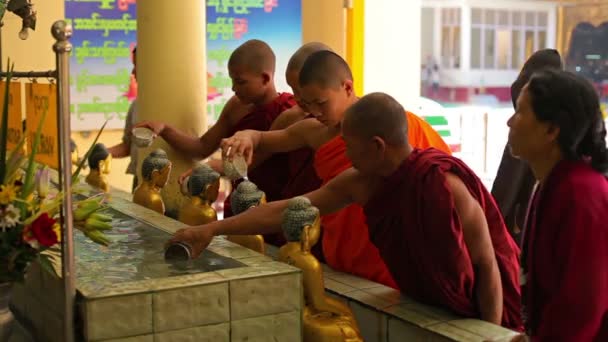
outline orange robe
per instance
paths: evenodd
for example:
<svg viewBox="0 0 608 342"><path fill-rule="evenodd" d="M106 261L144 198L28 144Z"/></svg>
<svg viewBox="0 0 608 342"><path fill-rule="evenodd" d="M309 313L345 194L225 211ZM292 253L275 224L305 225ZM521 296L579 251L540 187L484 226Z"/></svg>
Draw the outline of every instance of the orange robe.
<svg viewBox="0 0 608 342"><path fill-rule="evenodd" d="M328 265L337 270L350 273L394 288L398 288L381 257L376 247L371 243L363 209L360 205L353 204L335 213L322 216L323 234L322 238L323 254ZM320 147L316 152L314 164L317 174L325 184L352 165L345 152L346 148L342 137L338 136ZM430 125L410 112L406 112L408 123L408 140L413 147L423 148L434 147L450 154L450 149L437 133Z"/></svg>

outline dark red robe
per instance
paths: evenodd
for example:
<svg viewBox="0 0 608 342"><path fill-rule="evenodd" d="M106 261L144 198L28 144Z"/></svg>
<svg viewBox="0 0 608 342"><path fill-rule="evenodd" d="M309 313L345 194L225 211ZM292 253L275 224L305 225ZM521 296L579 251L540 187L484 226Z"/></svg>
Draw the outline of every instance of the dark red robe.
<svg viewBox="0 0 608 342"><path fill-rule="evenodd" d="M608 341L608 182L604 176L582 161L561 161L552 171L546 181L533 195L526 222L522 247L522 294L526 329L533 341Z"/></svg>
<svg viewBox="0 0 608 342"><path fill-rule="evenodd" d="M446 182L445 174L449 172L459 177L484 211L501 276L504 300L502 326L521 330L518 248L508 233L496 203L475 174L462 161L433 148L424 150L415 149L394 174L387 178L385 182L371 198L365 208L371 240L377 246L399 287L404 294L422 302L447 308L464 317L480 317L475 290L475 273L465 244L461 225L455 209L452 195Z"/></svg>
<svg viewBox="0 0 608 342"><path fill-rule="evenodd" d="M322 240L323 254L328 265L339 271L350 273L397 289L397 287L379 253L377 248L370 241L363 208L359 205L354 204L346 207L335 213L322 216L321 221L323 229ZM351 162L346 156L346 146L342 137L338 136L320 147L316 152L314 164L318 175L325 184L342 172L352 166Z"/></svg>
<svg viewBox="0 0 608 342"><path fill-rule="evenodd" d="M288 173L289 167L288 154L284 153L273 154L270 158L248 171L248 179L257 185L259 189L265 192L267 201L274 201L282 199L282 192L288 180L289 175ZM286 93L281 93L275 100L265 105L254 108L254 110L242 118L233 128L229 135L230 136L239 131L246 130L268 131L276 118L284 111L297 104L292 94ZM229 217L233 215L230 202L232 196L228 196L224 203L224 217ZM280 234L270 234L265 236L265 241L271 243L282 238ZM233 189L243 180L237 180L232 183Z"/></svg>

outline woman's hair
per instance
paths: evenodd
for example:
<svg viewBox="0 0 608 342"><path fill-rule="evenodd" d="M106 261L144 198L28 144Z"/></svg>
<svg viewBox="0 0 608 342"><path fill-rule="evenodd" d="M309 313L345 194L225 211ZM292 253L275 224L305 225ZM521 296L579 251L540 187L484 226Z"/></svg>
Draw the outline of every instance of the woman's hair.
<svg viewBox="0 0 608 342"><path fill-rule="evenodd" d="M533 75L528 84L527 89L535 115L539 121L549 123L559 128L558 144L565 158L573 160L578 160L584 158L589 158L593 169L605 174L608 170L608 150L606 144L606 130L601 111L597 92L593 85L583 78L572 73L558 70L543 70Z"/></svg>

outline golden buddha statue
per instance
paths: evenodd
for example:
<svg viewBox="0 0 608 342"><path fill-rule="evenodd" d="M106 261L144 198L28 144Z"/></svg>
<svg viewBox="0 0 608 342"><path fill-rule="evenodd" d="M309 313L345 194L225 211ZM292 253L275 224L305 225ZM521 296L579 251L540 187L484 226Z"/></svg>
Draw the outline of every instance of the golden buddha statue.
<svg viewBox="0 0 608 342"><path fill-rule="evenodd" d="M249 181L245 180L238 185L231 195L231 207L235 216L253 207L266 203L265 193L257 188L255 184ZM263 235L227 235L227 240L235 243L263 254L265 253L265 245Z"/></svg>
<svg viewBox="0 0 608 342"><path fill-rule="evenodd" d="M109 183L107 175L110 173L111 167L112 157L105 145L101 143L96 143L88 157L88 163L90 171L85 180L88 184L105 192L109 192Z"/></svg>
<svg viewBox="0 0 608 342"><path fill-rule="evenodd" d="M135 190L133 197L133 202L162 214L166 211L161 194L161 190L168 181L172 167L172 163L168 158L166 152L161 149L157 149L149 154L142 162L141 170L142 180Z"/></svg>
<svg viewBox="0 0 608 342"><path fill-rule="evenodd" d="M219 194L220 180L220 174L215 171L208 165L202 164L194 168L187 181L187 190L190 200L180 210L178 214L178 220L189 225L203 225L217 220L217 215L212 205L217 199Z"/></svg>
<svg viewBox="0 0 608 342"><path fill-rule="evenodd" d="M363 341L353 314L349 307L342 302L326 295L325 291L323 273L320 263L310 252L311 247L318 241L320 229L320 216L317 208L313 207L308 199L304 197L295 197L289 201L288 208L284 211L282 226L287 242L279 251L279 260L302 269L305 305L303 316L304 342L312 342Z"/></svg>

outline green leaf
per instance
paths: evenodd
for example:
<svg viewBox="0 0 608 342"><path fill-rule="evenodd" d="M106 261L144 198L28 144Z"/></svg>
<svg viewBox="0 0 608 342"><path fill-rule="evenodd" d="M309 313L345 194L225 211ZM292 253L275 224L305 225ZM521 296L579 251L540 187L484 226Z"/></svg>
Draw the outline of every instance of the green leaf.
<svg viewBox="0 0 608 342"><path fill-rule="evenodd" d="M47 110L45 109L42 114L41 120L38 125L34 140L32 146L32 150L30 153L28 161L26 174L24 182L20 196L20 198L25 199L33 192L34 188L34 175L35 167L34 158L37 152L40 143L41 135L41 131L47 114Z"/></svg>
<svg viewBox="0 0 608 342"><path fill-rule="evenodd" d="M85 155L84 155L77 168L74 172L72 176L72 183L74 183L77 181L79 174L92 151L105 127L108 121L106 120L102 126L94 140Z"/></svg>
<svg viewBox="0 0 608 342"><path fill-rule="evenodd" d="M60 278L56 271L55 267L54 267L52 262L50 259L49 255L44 254L40 253L42 254L38 254L38 261L42 269L48 273L56 278Z"/></svg>
<svg viewBox="0 0 608 342"><path fill-rule="evenodd" d="M12 73L15 66L11 65L8 71L6 79L6 85L4 93L4 101L2 110L2 114L0 134L0 180L4 180L6 172L6 157L8 130L8 117L9 95L10 83L12 79ZM7 65L10 65L10 59L8 59Z"/></svg>

